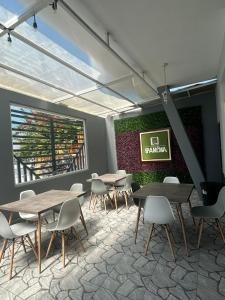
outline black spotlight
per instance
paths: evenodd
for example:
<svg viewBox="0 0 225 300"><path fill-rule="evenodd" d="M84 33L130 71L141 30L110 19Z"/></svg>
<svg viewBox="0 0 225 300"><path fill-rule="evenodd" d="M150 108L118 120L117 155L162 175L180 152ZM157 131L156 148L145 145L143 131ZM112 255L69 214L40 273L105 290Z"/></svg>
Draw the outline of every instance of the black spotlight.
<svg viewBox="0 0 225 300"><path fill-rule="evenodd" d="M12 42L10 31L9 30L8 35L7 41L10 43Z"/></svg>
<svg viewBox="0 0 225 300"><path fill-rule="evenodd" d="M36 30L38 28L36 20L36 17L34 13L33 20L33 28Z"/></svg>

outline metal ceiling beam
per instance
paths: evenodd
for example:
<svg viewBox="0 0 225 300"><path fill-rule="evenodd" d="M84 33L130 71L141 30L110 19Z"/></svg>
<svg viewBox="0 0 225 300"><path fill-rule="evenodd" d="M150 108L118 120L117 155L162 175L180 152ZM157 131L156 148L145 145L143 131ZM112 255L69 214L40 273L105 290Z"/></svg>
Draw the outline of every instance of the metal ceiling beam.
<svg viewBox="0 0 225 300"><path fill-rule="evenodd" d="M107 89L116 95L125 100L131 102L129 103L135 104L135 102L134 102L125 96L116 91L99 81L93 78L80 70L69 63L65 61L51 52L47 50L39 45L33 42L27 38L23 36L17 32L16 31L12 31L11 34L11 36L13 36L20 40L21 41L35 49L49 57L61 64L72 70L89 80L95 83L103 88L105 88ZM75 95L77 96L80 94L79 93Z"/></svg>
<svg viewBox="0 0 225 300"><path fill-rule="evenodd" d="M106 106L80 96L77 96L76 93L75 93L63 88L51 83L45 81L41 79L31 75L29 75L24 72L18 70L14 68L1 63L0 62L0 67L6 70L10 71L19 75L30 79L45 85L60 91L66 93L70 95L81 99L90 103L94 104L111 111L118 113L118 111L109 107ZM58 103L56 102L55 102L53 103Z"/></svg>
<svg viewBox="0 0 225 300"><path fill-rule="evenodd" d="M8 32L13 30L18 26L24 22L35 14L42 10L49 5L52 1L48 0L39 0L32 5L18 17L14 17L6 22L4 25L2 23L1 26L3 31L0 33L0 37L1 37L8 33Z"/></svg>
<svg viewBox="0 0 225 300"><path fill-rule="evenodd" d="M110 47L109 43L108 43L103 39L102 39L100 35L93 30L74 10L63 0L59 0L58 4L75 20L101 44L110 52L116 57L126 66L136 75L139 77L142 82L143 82L150 88L158 95L158 92L155 87L154 87L141 76L130 64L126 62L126 60L121 57L114 49Z"/></svg>

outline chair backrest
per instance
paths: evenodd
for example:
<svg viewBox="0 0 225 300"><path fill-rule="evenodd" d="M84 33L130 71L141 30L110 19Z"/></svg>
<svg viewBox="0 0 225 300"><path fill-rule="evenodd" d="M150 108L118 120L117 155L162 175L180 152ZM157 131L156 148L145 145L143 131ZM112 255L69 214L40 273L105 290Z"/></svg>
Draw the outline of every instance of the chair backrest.
<svg viewBox="0 0 225 300"><path fill-rule="evenodd" d="M91 188L91 192L95 194L103 194L107 192L107 190L106 186L101 179L93 179L92 181Z"/></svg>
<svg viewBox="0 0 225 300"><path fill-rule="evenodd" d="M132 189L132 185L131 187L132 181L132 174L129 174L126 178L126 188L128 189Z"/></svg>
<svg viewBox="0 0 225 300"><path fill-rule="evenodd" d="M218 213L218 218L222 217L224 215L225 211L225 185L220 191L218 196L217 201L214 205L208 206L211 207L217 211Z"/></svg>
<svg viewBox="0 0 225 300"><path fill-rule="evenodd" d="M69 200L68 200L63 203L60 210L58 219L57 224L55 230L61 230L69 228L73 226L80 215L80 210L79 199L77 198Z"/></svg>
<svg viewBox="0 0 225 300"><path fill-rule="evenodd" d="M126 174L126 170L118 170L117 169L116 174L122 175L125 175Z"/></svg>
<svg viewBox="0 0 225 300"><path fill-rule="evenodd" d="M5 239L11 239L15 236L14 235L6 218L3 213L0 212L0 236L2 236L4 240Z"/></svg>
<svg viewBox="0 0 225 300"><path fill-rule="evenodd" d="M146 222L158 224L169 224L174 221L175 217L172 209L168 199L166 197L162 196L148 196L146 199L144 206L144 219Z"/></svg>
<svg viewBox="0 0 225 300"><path fill-rule="evenodd" d="M170 183L179 184L180 182L178 178L177 177L169 176L164 178L163 183Z"/></svg>
<svg viewBox="0 0 225 300"><path fill-rule="evenodd" d="M36 195L36 193L32 190L24 190L26 191L22 191L20 194L20 200L31 197ZM22 218L26 218L24 217L28 214L27 213L23 213L19 212L19 216Z"/></svg>
<svg viewBox="0 0 225 300"><path fill-rule="evenodd" d="M36 195L34 191L32 190L24 190L26 191L22 191L20 194L20 200L26 198L31 197Z"/></svg>
<svg viewBox="0 0 225 300"><path fill-rule="evenodd" d="M81 183L75 183L71 186L70 191L78 192L82 192L83 190L83 184ZM78 197L80 205L83 205L85 198L84 200L84 196L80 196Z"/></svg>
<svg viewBox="0 0 225 300"><path fill-rule="evenodd" d="M98 173L92 173L91 176L91 178L97 178L99 176Z"/></svg>

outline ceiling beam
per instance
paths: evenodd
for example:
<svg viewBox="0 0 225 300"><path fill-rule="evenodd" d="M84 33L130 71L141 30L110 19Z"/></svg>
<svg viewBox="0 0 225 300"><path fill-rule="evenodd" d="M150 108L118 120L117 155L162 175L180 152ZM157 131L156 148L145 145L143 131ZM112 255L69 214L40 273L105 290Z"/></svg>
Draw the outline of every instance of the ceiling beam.
<svg viewBox="0 0 225 300"><path fill-rule="evenodd" d="M94 104L111 111L118 113L119 111L116 110L106 106L80 96L77 96L76 93L73 92L63 88L59 86L45 81L41 79L31 75L29 75L26 73L18 70L14 68L1 63L0 62L0 67L4 69L19 75L30 79L45 85L49 87L53 88L57 90L68 94L81 99L90 103ZM56 102L55 102L53 103L58 103Z"/></svg>
<svg viewBox="0 0 225 300"><path fill-rule="evenodd" d="M1 29L4 31L0 32L0 37L1 37L8 33L8 32L13 30L18 26L24 22L35 14L42 10L49 5L52 1L48 0L39 0L32 5L19 16L15 17L14 17L6 22L4 25L2 23Z"/></svg>

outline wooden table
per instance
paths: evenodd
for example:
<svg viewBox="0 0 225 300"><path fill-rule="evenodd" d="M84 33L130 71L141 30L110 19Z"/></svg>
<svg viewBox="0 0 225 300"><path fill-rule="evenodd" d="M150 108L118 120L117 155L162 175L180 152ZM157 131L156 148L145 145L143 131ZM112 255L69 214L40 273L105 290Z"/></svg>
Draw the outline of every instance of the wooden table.
<svg viewBox="0 0 225 300"><path fill-rule="evenodd" d="M87 178L87 182L91 182L92 180L93 179L101 179L105 184L110 185L112 186L113 190L113 196L116 209L116 210L118 209L117 204L117 198L115 186L117 182L121 180L126 178L126 177L131 174L121 174L111 173L108 173L104 174L94 178L88 179Z"/></svg>
<svg viewBox="0 0 225 300"><path fill-rule="evenodd" d="M110 173L106 173L108 174L104 174L97 177L93 178L87 179L87 182L91 182L92 180L93 179L100 179L106 184L114 185L119 181L127 177L127 175L130 175L128 174L124 174L120 175L122 174Z"/></svg>
<svg viewBox="0 0 225 300"><path fill-rule="evenodd" d="M149 183L131 195L132 198L136 198L140 199L135 230L135 244L136 242L137 234L140 215L141 209L141 200L146 198L148 196L165 196L170 202L176 206L178 216L181 224L184 241L187 256L189 256L189 253L186 233L183 214L182 211L182 203L188 203L191 210L190 196L194 187L194 184L183 184L161 183Z"/></svg>
<svg viewBox="0 0 225 300"><path fill-rule="evenodd" d="M9 223L11 223L12 217L12 212L20 212L34 214L38 214L37 230L37 234L38 256L38 269L41 274L41 214L46 211L51 209L55 206L61 204L66 201L76 198L85 194L85 191L81 192L77 192L61 190L51 190L46 192L38 194L37 195L20 200L8 203L0 206L0 210L10 211ZM81 216L82 224L84 221L83 214L81 209Z"/></svg>

